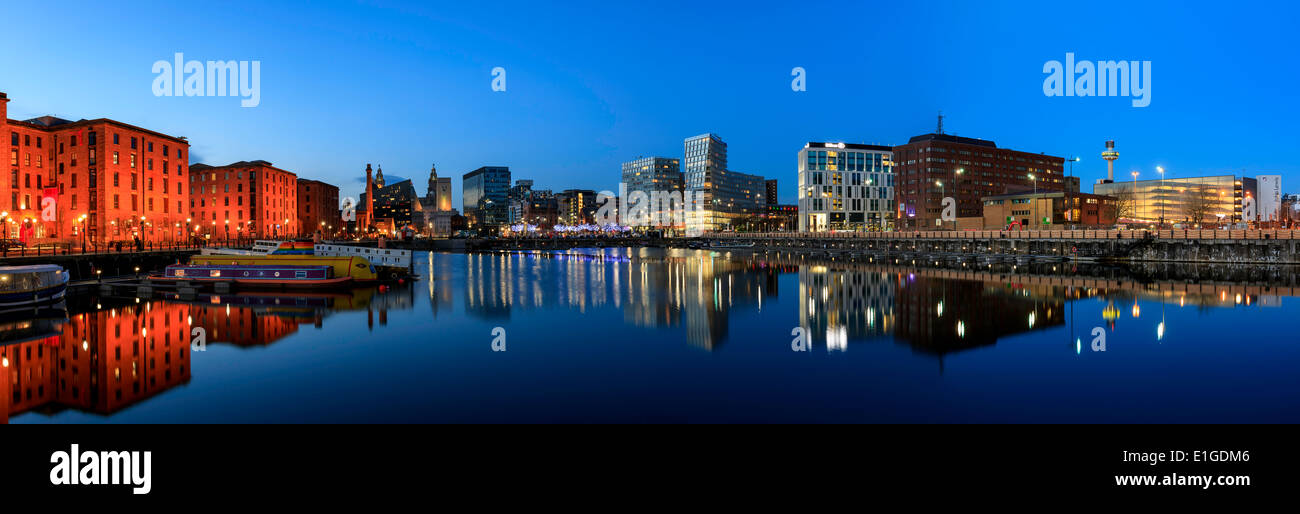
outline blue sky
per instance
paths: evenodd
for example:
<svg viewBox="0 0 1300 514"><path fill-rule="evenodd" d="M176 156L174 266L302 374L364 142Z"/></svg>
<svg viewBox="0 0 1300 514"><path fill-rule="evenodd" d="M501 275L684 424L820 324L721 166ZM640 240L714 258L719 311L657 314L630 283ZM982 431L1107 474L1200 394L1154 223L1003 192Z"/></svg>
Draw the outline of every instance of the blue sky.
<svg viewBox="0 0 1300 514"><path fill-rule="evenodd" d="M1288 3L1165 3L963 2L899 0L892 2L563 2L454 2L418 5L384 2L263 3L252 8L221 3L29 3L9 5L0 28L0 91L10 94L9 117L19 119L48 114L72 119L108 117L191 139L193 160L215 164L262 158L305 177L338 183L346 196L357 194L365 164L383 165L386 175L414 178L422 194L430 163L451 177L459 206L460 175L481 165L504 165L543 188L616 189L620 163L643 155L681 156L683 138L710 131L728 142L730 168L780 179L782 202L793 203L797 152L807 140L895 144L933 130L940 109L949 133L993 140L1003 147L1084 159L1074 167L1086 186L1106 173L1099 155L1106 139L1118 140L1117 171L1153 178L1158 164L1173 177L1219 173L1282 174L1285 192L1300 178L1296 155L1295 31L1300 9ZM242 109L237 98L154 97L151 65L180 51L190 60L261 60L261 105ZM1152 60L1151 105L1134 109L1127 98L1048 98L1042 93L1045 61L1064 60L1067 51L1081 60ZM807 69L807 92L791 92L791 68ZM491 69L506 68L506 92L491 91Z"/></svg>

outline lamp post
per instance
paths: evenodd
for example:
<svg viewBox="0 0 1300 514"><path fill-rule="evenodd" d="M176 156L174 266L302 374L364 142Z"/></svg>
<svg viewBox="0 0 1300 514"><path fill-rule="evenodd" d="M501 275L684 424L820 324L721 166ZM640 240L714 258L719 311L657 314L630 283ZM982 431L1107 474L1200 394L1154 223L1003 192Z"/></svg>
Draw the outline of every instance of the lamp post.
<svg viewBox="0 0 1300 514"><path fill-rule="evenodd" d="M1164 175L1165 171L1163 167L1157 166L1156 168L1161 177L1160 188L1160 207L1159 228L1163 228L1165 217L1165 204L1167 200L1164 198L1165 194L1165 188Z"/></svg>
<svg viewBox="0 0 1300 514"><path fill-rule="evenodd" d="M9 244L8 240L9 236L8 221L9 223L9 214L6 210L0 213L0 227L2 227L3 232L3 236L0 240L0 246L3 246L3 255L7 256Z"/></svg>
<svg viewBox="0 0 1300 514"><path fill-rule="evenodd" d="M1134 179L1133 184L1133 199L1135 203L1134 208L1134 219L1137 220L1138 218L1138 212L1140 212L1140 198L1138 195L1137 177L1139 176L1139 172L1135 170L1131 172Z"/></svg>
<svg viewBox="0 0 1300 514"><path fill-rule="evenodd" d="M230 245L229 234L229 221L227 218L225 221L225 233L226 243L228 247Z"/></svg>
<svg viewBox="0 0 1300 514"><path fill-rule="evenodd" d="M86 214L82 214L78 219L82 226L81 228L82 242L82 254L86 253L86 245L87 237L86 222L88 217Z"/></svg>
<svg viewBox="0 0 1300 514"><path fill-rule="evenodd" d="M941 191L940 212L940 220L942 223L942 216L943 200L946 196L946 191L944 183L941 181L936 181L935 184L940 187Z"/></svg>
<svg viewBox="0 0 1300 514"><path fill-rule="evenodd" d="M955 207L957 210L956 215L960 217L960 186L959 177L965 172L964 168L958 168L954 170L953 183L954 181L955 194L954 198L955 202ZM955 220L954 222L954 231L955 229Z"/></svg>

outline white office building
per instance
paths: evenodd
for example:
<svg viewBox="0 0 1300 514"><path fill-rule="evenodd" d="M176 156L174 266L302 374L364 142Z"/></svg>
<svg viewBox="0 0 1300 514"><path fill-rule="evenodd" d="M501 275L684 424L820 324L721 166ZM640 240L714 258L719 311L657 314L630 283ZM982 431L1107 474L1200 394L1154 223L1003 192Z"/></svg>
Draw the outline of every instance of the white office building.
<svg viewBox="0 0 1300 514"><path fill-rule="evenodd" d="M798 187L799 231L806 232L837 230L880 231L893 230L896 208L894 192L895 179L893 171L892 148L887 146L839 143L809 142L798 153Z"/></svg>

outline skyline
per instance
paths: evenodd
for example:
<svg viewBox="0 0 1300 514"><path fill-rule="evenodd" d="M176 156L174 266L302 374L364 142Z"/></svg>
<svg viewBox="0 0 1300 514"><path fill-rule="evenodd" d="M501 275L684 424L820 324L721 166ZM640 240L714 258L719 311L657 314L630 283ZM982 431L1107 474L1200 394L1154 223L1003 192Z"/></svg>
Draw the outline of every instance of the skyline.
<svg viewBox="0 0 1300 514"><path fill-rule="evenodd" d="M238 15L223 9L154 4L127 15L91 3L76 6L83 15L65 20L66 30L103 43L90 53L70 39L51 37L36 24L12 24L0 33L0 41L25 50L0 56L4 70L27 70L0 80L13 120L50 115L76 120L105 117L191 139L190 162L217 165L261 158L303 177L339 184L342 196L359 197L367 162L422 186L431 163L453 180L453 205L461 205L460 176L481 166L509 166L514 178L534 179L538 188L616 190L621 164L643 156L682 157L683 139L702 133L715 133L728 143L729 169L779 179L781 204L795 204L796 154L809 141L901 145L913 136L933 132L940 110L949 134L992 140L1001 148L1083 159L1073 166L1086 192L1104 174L1103 141L1117 140L1116 176L1155 178L1158 165L1174 176L1282 174L1285 189L1300 167L1288 158L1287 121L1299 114L1294 103L1277 103L1296 71L1282 66L1283 34L1299 12L1293 6L1274 7L1266 21L1249 18L1250 8L1199 21L1184 4L1097 9L1125 13L1094 24L1042 23L1079 15L1063 7L1006 2L986 6L953 2L937 7L867 3L756 12L734 3L697 13L686 3L662 7L504 4L495 10L471 6L397 7L378 2L363 4L328 3L308 9L276 5ZM177 53L196 60L260 60L260 106L244 109L236 98L154 97L150 65ZM1068 52L1091 61L1126 59L1152 61L1151 105L1135 109L1126 98L1045 97L1043 63L1063 60ZM57 14L47 7L21 6L12 19L46 19ZM807 69L807 92L790 91L793 67ZM507 70L507 91L493 92L490 86L497 65ZM1205 35L1248 24L1254 28L1223 41ZM813 32L811 22L824 23L826 12L849 25ZM115 28L142 24L151 28L121 39ZM661 21L664 9L698 14ZM627 37L636 26L649 26L646 37Z"/></svg>

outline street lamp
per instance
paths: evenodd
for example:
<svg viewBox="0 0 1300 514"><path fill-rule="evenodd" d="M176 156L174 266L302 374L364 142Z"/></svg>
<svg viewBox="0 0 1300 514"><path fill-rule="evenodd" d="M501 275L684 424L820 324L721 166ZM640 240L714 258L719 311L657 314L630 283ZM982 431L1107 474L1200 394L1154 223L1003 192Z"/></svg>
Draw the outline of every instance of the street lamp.
<svg viewBox="0 0 1300 514"><path fill-rule="evenodd" d="M1140 210L1140 198L1138 195L1137 177L1139 176L1139 172L1135 170L1131 172L1134 179L1133 186L1133 197L1135 203L1134 208L1134 219L1137 220L1139 216L1137 215Z"/></svg>
<svg viewBox="0 0 1300 514"><path fill-rule="evenodd" d="M939 186L941 190L940 215L940 220L942 223L942 214L943 200L946 196L946 191L944 183L941 181L936 180L935 185Z"/></svg>
<svg viewBox="0 0 1300 514"><path fill-rule="evenodd" d="M1032 173L1031 173L1027 176L1033 183L1033 187L1034 195L1038 194L1037 193L1036 179L1036 175Z"/></svg>
<svg viewBox="0 0 1300 514"><path fill-rule="evenodd" d="M86 222L88 217L86 214L82 214L77 220L82 224L81 230L82 234L82 254L86 253L86 243L87 237Z"/></svg>
<svg viewBox="0 0 1300 514"><path fill-rule="evenodd" d="M958 168L954 170L954 175L953 179L954 185L955 190L956 190L954 198L956 204L955 206L957 209L957 215L960 215L960 186L959 177L965 172L964 168ZM954 227L955 230L955 224Z"/></svg>
<svg viewBox="0 0 1300 514"><path fill-rule="evenodd" d="M1163 167L1157 166L1156 168L1161 178L1159 202L1160 200L1160 227L1163 227L1165 216L1165 204L1167 200L1164 198L1165 192L1165 188L1164 175L1165 171Z"/></svg>
<svg viewBox="0 0 1300 514"><path fill-rule="evenodd" d="M8 231L9 214L6 210L0 213L0 227L3 227L3 237L0 237L0 246L3 246L3 254L7 256L8 247L9 229Z"/></svg>

